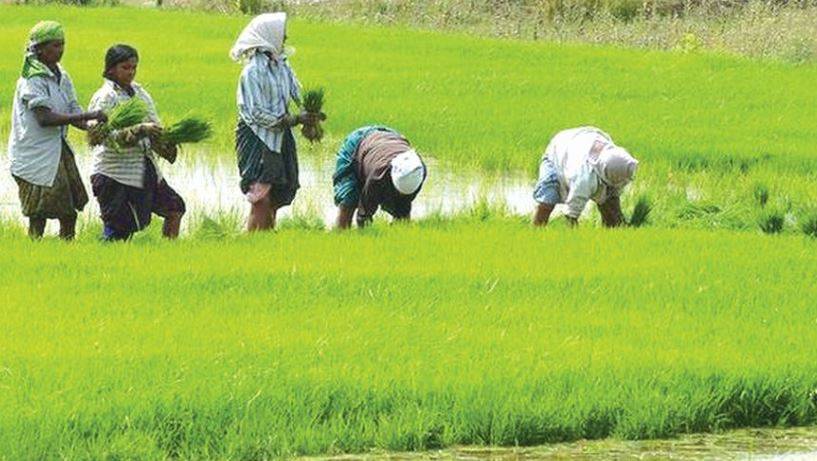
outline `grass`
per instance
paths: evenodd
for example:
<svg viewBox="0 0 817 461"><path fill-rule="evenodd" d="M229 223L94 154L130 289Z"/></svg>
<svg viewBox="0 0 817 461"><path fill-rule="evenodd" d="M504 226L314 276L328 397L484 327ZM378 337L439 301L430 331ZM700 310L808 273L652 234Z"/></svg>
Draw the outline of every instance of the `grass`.
<svg viewBox="0 0 817 461"><path fill-rule="evenodd" d="M649 229L609 231L553 229L540 233L511 220L474 217L446 223L375 227L360 233L331 234L300 230L228 240L197 238L171 244L152 239L112 245L83 241L67 246L51 239L34 245L18 234L0 234L5 256L0 261L4 314L0 319L0 459L62 458L207 458L258 459L290 455L365 451L373 447L391 450L417 450L459 444L524 445L582 438L651 438L745 426L805 425L817 422L817 410L808 396L817 386L813 356L815 307L813 242L799 237Z"/></svg>
<svg viewBox="0 0 817 461"><path fill-rule="evenodd" d="M487 198L457 218L434 217L409 226L376 225L361 232L328 233L310 213L283 222L275 234L238 236L242 215L207 216L191 209L193 228L181 242L162 242L157 224L127 244L99 245L99 220L82 221L78 243L28 242L18 224L0 224L0 292L4 297L0 345L0 459L85 458L261 459L304 454L427 449L458 444L521 445L585 438L651 438L737 427L817 424L815 344L814 240L794 233L793 219L804 234L814 235L814 145L817 66L753 60L686 49L669 53L606 47L495 40L394 28L293 21L288 36L298 51L292 62L302 81L322 81L332 96L326 142L308 152L328 156L348 130L377 121L400 128L423 153L451 167L532 171L550 135L566 127L592 123L605 129L642 161L638 178L622 199L650 226L601 232L587 225L570 232L559 221L542 233L492 207ZM128 42L140 49L140 80L151 92L165 121L180 119L195 101L199 112L213 114L214 139L206 156L233 158L234 92L239 69L225 54L247 17L131 9L32 8L1 6L0 94L12 95L27 29L39 19L54 18L67 25L66 65L84 102L99 84L101 56L110 43ZM7 130L10 104L0 105L0 129ZM775 239L762 234L765 223L782 231Z"/></svg>
<svg viewBox="0 0 817 461"><path fill-rule="evenodd" d="M175 145L186 143L196 143L204 141L208 139L212 136L212 127L209 121L203 118L194 115L190 115L170 125L163 131L162 140Z"/></svg>
<svg viewBox="0 0 817 461"><path fill-rule="evenodd" d="M785 214L778 210L765 210L760 215L758 219L758 225L763 232L767 234L778 234L782 232L785 224Z"/></svg>
<svg viewBox="0 0 817 461"><path fill-rule="evenodd" d="M814 167L813 133L817 131L817 121L810 112L817 102L812 83L817 79L817 66L751 60L718 54L644 51L609 47L496 40L404 29L292 21L288 42L299 50L291 61L302 81L320 81L332 95L332 109L326 124L325 154L331 154L343 136L356 127L377 121L399 128L425 154L461 167L471 165L489 169L534 171L540 154L553 134L567 127L588 124L600 125L646 164L705 170L748 169L764 166L795 171ZM46 16L64 22L68 36L64 64L74 78L82 103L100 86L99 67L105 48L115 42L128 42L141 51L138 80L150 90L164 119L178 119L196 102L203 113L214 114L214 153L232 158L235 117L235 87L240 70L225 54L248 17L124 8L34 8L1 6L5 32L0 39L0 93L11 97L28 28ZM0 130L8 131L10 104L0 106ZM187 46L167 47L165 43L179 43Z"/></svg>
<svg viewBox="0 0 817 461"><path fill-rule="evenodd" d="M431 30L460 31L475 35L574 43L616 44L631 47L691 52L709 50L778 59L794 63L814 62L817 52L813 31L817 25L817 8L807 2L751 0L744 2L717 1L691 2L672 0L643 1L621 0L568 0L556 2L537 0L522 0L510 2L497 2L492 0L326 0L319 2L283 2L276 0L252 0L236 2L225 0L170 0L163 3L166 7L201 9L224 12L246 11L255 7L270 10L283 8L295 16L320 20L363 24L400 25ZM132 0L123 0L124 3L143 4Z"/></svg>
<svg viewBox="0 0 817 461"><path fill-rule="evenodd" d="M812 237L817 238L817 213L813 212L811 214L807 215L804 219L801 224L801 229L804 234ZM815 394L816 399L817 398L817 394Z"/></svg>
<svg viewBox="0 0 817 461"><path fill-rule="evenodd" d="M634 227L640 227L647 224L649 216L652 210L651 202L648 196L642 195L637 198L627 225Z"/></svg>

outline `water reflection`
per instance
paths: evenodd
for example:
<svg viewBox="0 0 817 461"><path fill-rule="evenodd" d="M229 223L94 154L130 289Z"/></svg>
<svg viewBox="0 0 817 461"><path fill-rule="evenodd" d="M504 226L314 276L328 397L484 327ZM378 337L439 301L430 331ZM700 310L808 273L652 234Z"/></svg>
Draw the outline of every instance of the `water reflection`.
<svg viewBox="0 0 817 461"><path fill-rule="evenodd" d="M478 202L506 208L509 213L528 214L534 205L531 195L532 180L520 175L486 175L476 170L457 171L447 168L430 159L426 159L429 166L429 177L414 205L413 217L421 218L434 214L449 215L472 207ZM170 183L184 198L191 216L204 214L212 216L222 213L246 214L248 205L238 187L239 178L234 159L215 158L211 156L197 156L191 153L180 157L176 164L170 165L161 160L160 167ZM293 205L280 211L280 215L284 220L292 216L320 216L329 227L334 220L336 211L333 201L331 176L334 170L334 159L328 155L301 158L301 189ZM8 160L4 152L0 157L0 216L21 220L16 184L9 173ZM77 163L90 194L89 179L91 168L91 158L86 152L77 155ZM97 219L98 205L92 201L83 213L85 219Z"/></svg>

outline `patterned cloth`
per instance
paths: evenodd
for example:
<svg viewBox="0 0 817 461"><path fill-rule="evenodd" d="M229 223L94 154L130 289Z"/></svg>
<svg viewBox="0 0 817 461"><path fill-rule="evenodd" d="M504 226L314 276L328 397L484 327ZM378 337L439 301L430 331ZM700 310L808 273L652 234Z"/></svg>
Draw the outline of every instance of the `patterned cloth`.
<svg viewBox="0 0 817 461"><path fill-rule="evenodd" d="M535 201L541 204L553 205L564 202L560 192L560 184L558 178L558 174L553 164L548 157L544 157L540 163L539 178L534 188L533 197Z"/></svg>
<svg viewBox="0 0 817 461"><path fill-rule="evenodd" d="M294 101L300 106L300 84L285 57L278 60L273 60L261 51L256 51L248 60L242 71L237 89L237 100L239 116L266 145L272 152L281 152L285 129L281 124L282 118L287 114L290 101Z"/></svg>
<svg viewBox="0 0 817 461"><path fill-rule="evenodd" d="M23 215L30 218L43 219L56 219L74 217L88 203L89 199L74 159L74 155L67 144L63 143L58 169L54 181L50 187L33 184L20 177L14 176L19 188L19 196Z"/></svg>
<svg viewBox="0 0 817 461"><path fill-rule="evenodd" d="M65 40L64 30L61 24L55 21L40 21L29 31L29 40L26 53L24 57L24 62L22 67L21 76L26 79L38 76L42 77L47 76L51 73L47 66L37 59L35 51L36 47L41 44L52 41Z"/></svg>
<svg viewBox="0 0 817 461"><path fill-rule="evenodd" d="M84 111L77 101L75 90L70 75L60 66L58 75L48 70L48 76L38 76L27 78L18 78L11 116L11 129L8 145L8 152L12 174L32 184L42 186L51 186L56 176L63 146L66 141L68 126L55 126L43 127L39 123L34 112L35 108L46 108L58 114L78 114Z"/></svg>
<svg viewBox="0 0 817 461"><path fill-rule="evenodd" d="M333 178L335 204L349 208L355 207L357 225L362 228L372 221L374 215L380 207L398 220L410 217L413 201L420 191L419 187L413 194L404 195L397 191L391 178L392 162L394 158L411 149L408 140L393 129L381 126L367 126L354 131L345 139L337 155L336 168ZM423 182L427 173L423 165Z"/></svg>
<svg viewBox="0 0 817 461"><path fill-rule="evenodd" d="M349 134L342 143L340 148L336 155L336 167L333 176L334 202L338 206L342 205L349 208L357 207L359 201L361 184L357 177L355 165L355 156L362 140L374 131L380 131L392 133L397 132L389 127L372 125L363 127L356 130Z"/></svg>
<svg viewBox="0 0 817 461"><path fill-rule="evenodd" d="M284 129L282 140L281 152L273 152L268 147L243 120L239 120L236 132L236 147L239 172L241 177L240 188L250 201L254 203L263 198L263 193L268 193L273 204L278 207L290 205L293 201L300 186L298 160L294 137L290 129ZM258 184L270 186L268 192L265 186L257 187Z"/></svg>
<svg viewBox="0 0 817 461"><path fill-rule="evenodd" d="M105 226L105 238L112 240L127 239L134 233L145 228L150 224L153 213L165 218L173 214L185 214L186 206L181 196L162 179L158 176L152 161L143 156L145 174L143 187L135 187L121 183L103 174L95 174L91 176L92 190L99 204L101 217Z"/></svg>
<svg viewBox="0 0 817 461"><path fill-rule="evenodd" d="M132 187L141 188L145 181L145 157L150 158L159 178L162 179L162 173L157 167L150 140L146 137L141 137L129 145L115 146L112 140L94 146L92 150L93 158L93 167L92 174L100 174ZM108 112L118 105L135 97L144 101L148 109L148 115L145 122L160 123L153 99L143 87L135 82L130 85L133 91L132 95L113 81L105 79L103 85L93 96L88 109L92 111L100 110ZM115 137L117 133L112 133L111 138Z"/></svg>

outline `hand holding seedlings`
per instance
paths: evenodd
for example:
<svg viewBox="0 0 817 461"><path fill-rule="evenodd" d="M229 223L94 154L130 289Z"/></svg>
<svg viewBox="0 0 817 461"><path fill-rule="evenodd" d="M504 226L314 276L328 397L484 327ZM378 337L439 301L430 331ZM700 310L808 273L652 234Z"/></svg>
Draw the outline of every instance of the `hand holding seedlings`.
<svg viewBox="0 0 817 461"><path fill-rule="evenodd" d="M109 119L107 115L104 111L98 110L97 111L87 112L81 115L84 121L89 121L94 120L100 123L106 123Z"/></svg>
<svg viewBox="0 0 817 461"><path fill-rule="evenodd" d="M311 90L305 91L303 97L303 111L301 115L307 114L302 123L302 127L301 134L311 142L316 142L321 140L324 133L322 128L320 122L326 119L326 115L322 111L324 100L324 92L323 87Z"/></svg>
<svg viewBox="0 0 817 461"><path fill-rule="evenodd" d="M143 122L148 115L148 108L145 102L138 98L132 98L127 101L119 104L108 114L98 110L93 118L101 122L90 128L88 137L91 145L98 145L105 141L114 130L120 130L132 127Z"/></svg>
<svg viewBox="0 0 817 461"><path fill-rule="evenodd" d="M293 127L299 125L307 126L310 125L315 125L326 119L326 115L322 113L314 113L302 111L297 115L286 114L283 119L283 123L288 127Z"/></svg>
<svg viewBox="0 0 817 461"><path fill-rule="evenodd" d="M139 136L145 137L158 136L162 134L163 130L161 126L155 123L150 122L146 122L135 126L134 129L137 132Z"/></svg>

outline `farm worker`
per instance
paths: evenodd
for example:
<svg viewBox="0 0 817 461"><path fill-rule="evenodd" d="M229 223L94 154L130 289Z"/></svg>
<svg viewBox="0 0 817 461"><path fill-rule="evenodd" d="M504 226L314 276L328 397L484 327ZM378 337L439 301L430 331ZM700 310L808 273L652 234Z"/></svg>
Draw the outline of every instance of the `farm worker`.
<svg viewBox="0 0 817 461"><path fill-rule="evenodd" d="M186 209L184 200L167 182L160 170L154 152L174 162L176 155L176 146L164 144L159 138L162 130L154 102L149 93L135 81L139 59L138 51L125 43L111 46L106 52L103 73L103 82L90 101L90 109L108 112L133 98L137 98L145 103L148 113L143 123L125 129L112 131L106 139L92 140L93 168L91 179L93 193L99 204L101 217L104 225L102 238L106 241L127 240L136 232L149 226L153 212L164 218L163 236L171 239L178 236L181 221ZM89 138L93 138L96 130L91 130Z"/></svg>
<svg viewBox="0 0 817 461"><path fill-rule="evenodd" d="M602 217L603 224L607 227L620 226L624 221L619 197L622 190L633 178L639 163L624 149L615 145L609 135L597 128L589 126L565 130L557 134L550 142L541 160L539 171L539 178L534 190L533 196L538 205L533 218L534 225L543 226L547 224L550 215L556 204L565 203L568 209L566 215L570 224L575 225L587 202L591 200L596 202Z"/></svg>
<svg viewBox="0 0 817 461"><path fill-rule="evenodd" d="M236 146L241 189L251 206L248 227L249 232L274 228L278 209L292 203L299 188L299 171L296 144L291 128L302 123L310 123L312 116L302 110L297 116L289 113L290 102L301 105L300 85L288 61L284 46L286 38L286 13L265 13L255 17L242 31L230 52L231 59L244 65L237 88L238 122L236 133Z"/></svg>
<svg viewBox="0 0 817 461"><path fill-rule="evenodd" d="M78 103L71 77L59 63L64 53L65 35L62 25L53 21L41 21L31 29L20 77L17 82L11 117L11 129L8 146L11 173L18 185L22 212L29 220L28 234L33 238L42 238L47 219L58 219L60 224L59 236L67 241L74 237L77 214L88 203L88 197L75 161L73 152L67 141L68 124L85 131L88 120L106 120L102 112L85 112Z"/></svg>
<svg viewBox="0 0 817 461"><path fill-rule="evenodd" d="M333 178L335 204L339 207L336 224L338 228L345 229L350 227L353 216L357 210L356 220L358 227L363 227L370 223L378 207L382 207L397 220L410 220L412 202L418 194L427 176L426 166L406 138L394 130L383 126L367 126L354 131L344 140L337 154L336 167Z"/></svg>

